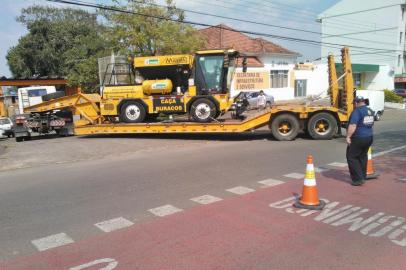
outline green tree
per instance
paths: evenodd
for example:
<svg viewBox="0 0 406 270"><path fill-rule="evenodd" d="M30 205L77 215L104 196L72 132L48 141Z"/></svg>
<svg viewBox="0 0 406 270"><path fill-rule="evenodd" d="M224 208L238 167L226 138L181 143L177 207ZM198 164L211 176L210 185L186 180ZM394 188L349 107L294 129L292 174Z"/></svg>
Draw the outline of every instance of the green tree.
<svg viewBox="0 0 406 270"><path fill-rule="evenodd" d="M124 4L119 4L124 1L115 0L116 8L127 10L131 12L144 15L137 15L126 13L107 11L102 12L107 22L108 28L107 37L114 45L115 50L127 55L134 56L140 56L174 54L191 53L201 48L204 43L204 39L199 34L197 30L191 26L183 23L185 17L183 11L176 8L172 0L166 0L167 9L154 4L154 0L145 0L141 1L129 0Z"/></svg>
<svg viewBox="0 0 406 270"><path fill-rule="evenodd" d="M104 38L103 34L105 27L98 22L97 15L83 10L68 8L57 8L46 6L33 6L22 10L17 20L25 25L28 29L28 33L20 39L17 45L9 50L7 56L7 62L14 77L52 76L67 77L70 85L80 85L88 90L94 89L98 82L98 71L97 58L105 55L109 53L109 44Z"/></svg>

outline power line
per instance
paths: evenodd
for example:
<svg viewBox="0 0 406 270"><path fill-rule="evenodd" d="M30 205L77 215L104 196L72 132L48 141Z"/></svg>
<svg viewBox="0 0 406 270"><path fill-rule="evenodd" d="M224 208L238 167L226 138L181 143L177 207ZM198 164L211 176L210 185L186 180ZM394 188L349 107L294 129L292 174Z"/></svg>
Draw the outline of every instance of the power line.
<svg viewBox="0 0 406 270"><path fill-rule="evenodd" d="M355 14L377 10L386 8L395 6L399 6L401 4L393 4L391 5L384 6L368 9L367 9L356 11L345 13L338 14L327 16L320 18L322 20L328 18L338 17L343 16Z"/></svg>
<svg viewBox="0 0 406 270"><path fill-rule="evenodd" d="M250 23L252 24L266 26L282 29L292 30L302 32L310 33L314 34L321 35L321 32L312 31L303 29L288 27L272 24L270 24L258 22L242 19L214 14L210 13L197 11L188 9L180 8L176 8L185 12L186 12L203 15L219 18L220 18L242 22ZM147 4L147 5L159 7L168 8L168 6L151 3L145 3L140 1L136 1L134 0L134 2L142 4ZM350 35L358 33L365 33L369 31L362 31L364 32L359 32L337 35L329 35L325 37L329 37L332 36L337 36ZM397 45L397 43L392 43L376 41L375 43L378 43L390 45ZM361 39L355 38L346 38L349 39L361 41L370 42L370 40ZM387 29L377 29L373 31L382 31Z"/></svg>
<svg viewBox="0 0 406 270"><path fill-rule="evenodd" d="M90 7L105 10L124 13L129 14L136 15L149 18L154 18L154 19L170 21L178 23L194 25L217 28L222 28L221 26L211 25L211 24L195 22L186 20L179 20L171 18L161 16L142 13L118 8L113 6L109 6L98 4L94 4L82 1L55 0L46 0L50 2L61 3L80 6L86 7ZM295 38L284 36L263 33L250 31L231 29L226 29L229 31L248 34L252 35L269 37L284 40L297 42L301 43L330 45L342 47L346 45L341 44L322 42L311 40ZM350 47L362 49L367 49L380 51L384 49L381 49L358 46L348 46ZM387 51L398 51L396 50L384 50Z"/></svg>
<svg viewBox="0 0 406 270"><path fill-rule="evenodd" d="M228 6L220 5L211 3L210 5L213 5L228 9L240 11L242 10L233 6L245 7L243 8L245 8L252 9L253 7L249 5L235 4L237 3L226 1L228 0L217 0L220 2L233 5L232 7ZM339 29L352 30L353 28L353 23L349 26L342 23L333 23L334 26L330 25L328 26L331 28ZM295 19L290 18L293 21L298 22L303 24L303 23L311 25L315 25L319 26L319 24L314 21L314 17L312 16L310 21L304 20L298 20L296 16ZM248 10L248 11L245 9L246 12L259 14L264 16L263 12L252 11ZM207 1L193 0L193 2L202 3L207 6ZM274 14L266 14L266 16L271 17L275 17ZM371 27L363 27L368 30L372 30ZM378 31L378 29L374 28L373 27L374 31ZM295 11L293 15L298 15ZM265 7L271 7L269 6L265 5ZM344 25L340 27L338 25ZM256 3L254 2L249 2L252 3ZM289 12L293 12L291 11L289 10ZM275 8L272 7L274 10ZM310 17L309 15L306 16Z"/></svg>
<svg viewBox="0 0 406 270"><path fill-rule="evenodd" d="M289 30L297 31L315 34L322 34L319 32L297 28L287 27L279 25L265 23L242 19L231 17L219 15L203 12L197 11L181 8L176 8L178 9L186 12L203 15L219 18L237 21L240 22L244 22L259 25L277 28ZM146 3L139 1L132 1L134 2L142 4L147 4L151 6L154 6L167 8L168 6L151 3Z"/></svg>
<svg viewBox="0 0 406 270"><path fill-rule="evenodd" d="M395 29L397 29L397 27L391 27L391 28L375 29L377 30L362 31L349 33L339 34L331 35L327 35L321 36L324 38L336 37L340 37L348 35L359 34L367 33L379 31L385 31Z"/></svg>

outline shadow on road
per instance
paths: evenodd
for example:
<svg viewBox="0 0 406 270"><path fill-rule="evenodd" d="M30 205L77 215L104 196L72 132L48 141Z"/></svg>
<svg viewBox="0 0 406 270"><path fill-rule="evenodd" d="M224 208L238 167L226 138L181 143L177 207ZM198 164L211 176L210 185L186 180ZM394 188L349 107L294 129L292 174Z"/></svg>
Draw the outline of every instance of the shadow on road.
<svg viewBox="0 0 406 270"><path fill-rule="evenodd" d="M202 140L225 141L239 141L262 140L277 141L272 135L270 131L265 130L261 131L238 133L227 133L229 134L221 133L214 134L194 133L165 134L102 134L86 135L78 137L81 139L110 138L123 138L146 139L162 139L185 140ZM297 136L297 139L313 140L303 133Z"/></svg>
<svg viewBox="0 0 406 270"><path fill-rule="evenodd" d="M351 184L351 179L348 170L344 170L332 169L334 170L325 171L320 174L323 176L329 178L333 180L344 182L349 184L350 182Z"/></svg>

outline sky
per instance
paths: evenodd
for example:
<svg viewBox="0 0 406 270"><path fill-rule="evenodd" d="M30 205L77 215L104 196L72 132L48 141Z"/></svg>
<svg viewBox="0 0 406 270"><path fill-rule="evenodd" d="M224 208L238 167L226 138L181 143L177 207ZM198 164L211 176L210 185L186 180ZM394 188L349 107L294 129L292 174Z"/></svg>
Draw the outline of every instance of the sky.
<svg viewBox="0 0 406 270"><path fill-rule="evenodd" d="M207 13L280 26L308 30L306 31L321 32L320 24L316 22L317 15L340 1L338 0L175 0L177 7L189 10ZM11 76L6 59L7 51L18 43L19 38L27 33L26 28L15 20L19 16L21 9L36 4L40 5L67 6L60 4L50 3L45 0L0 0L2 7L0 11L0 77L4 76L9 77ZM205 23L212 25L223 23L235 29L275 35L314 40L320 41L320 35L316 34L248 23L235 20L226 19L186 12L186 19L191 21ZM290 50L300 53L302 60L314 60L320 57L321 50L319 46L311 45L278 39L274 38L264 37L270 41L282 46ZM111 4L111 0L82 0L88 2L96 2L106 4ZM156 0L156 3L163 4L165 0Z"/></svg>

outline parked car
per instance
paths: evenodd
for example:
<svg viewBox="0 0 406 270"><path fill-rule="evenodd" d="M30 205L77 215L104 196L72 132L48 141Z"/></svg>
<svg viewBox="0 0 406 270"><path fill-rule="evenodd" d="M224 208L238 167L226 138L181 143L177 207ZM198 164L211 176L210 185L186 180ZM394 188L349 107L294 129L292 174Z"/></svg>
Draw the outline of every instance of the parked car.
<svg viewBox="0 0 406 270"><path fill-rule="evenodd" d="M406 89L395 89L394 91L398 96L402 96L400 97L406 98Z"/></svg>
<svg viewBox="0 0 406 270"><path fill-rule="evenodd" d="M0 139L4 138L5 137L4 132L4 130L0 128Z"/></svg>
<svg viewBox="0 0 406 270"><path fill-rule="evenodd" d="M0 129L3 130L4 136L10 137L14 137L14 127L13 123L10 118L0 118Z"/></svg>
<svg viewBox="0 0 406 270"><path fill-rule="evenodd" d="M250 108L255 108L257 107L257 103L259 92L260 91L257 91L253 92L245 92L245 96L247 99ZM264 94L266 98L266 104L267 106L271 106L274 102L274 97L266 94Z"/></svg>

